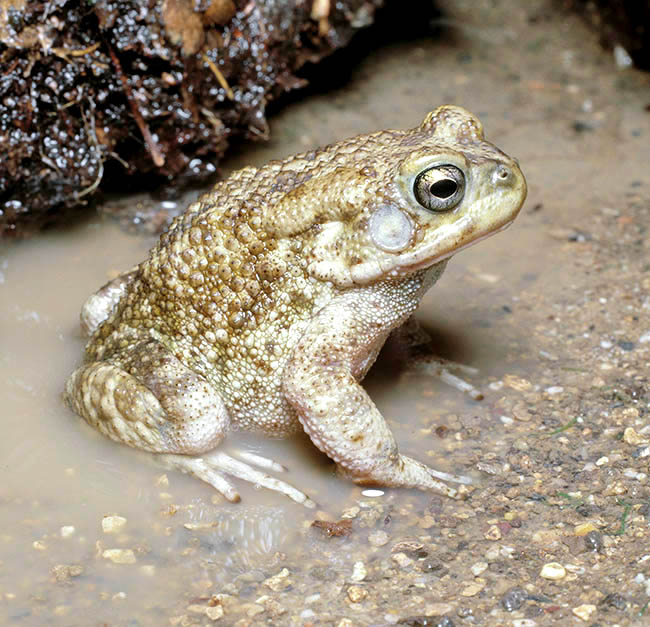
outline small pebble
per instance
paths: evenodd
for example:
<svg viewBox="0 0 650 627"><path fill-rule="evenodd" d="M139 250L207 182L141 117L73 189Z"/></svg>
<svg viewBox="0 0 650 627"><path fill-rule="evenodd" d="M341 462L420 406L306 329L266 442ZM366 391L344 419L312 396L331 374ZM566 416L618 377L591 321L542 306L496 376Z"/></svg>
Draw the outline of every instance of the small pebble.
<svg viewBox="0 0 650 627"><path fill-rule="evenodd" d="M293 584L289 578L290 571L287 568L283 568L280 572L262 582L262 586L263 584L275 592L281 591Z"/></svg>
<svg viewBox="0 0 650 627"><path fill-rule="evenodd" d="M591 531L584 535L584 542L587 550L595 552L601 552L604 548L604 541L602 533L598 531Z"/></svg>
<svg viewBox="0 0 650 627"><path fill-rule="evenodd" d="M425 608L425 616L443 616L452 612L454 608L451 604L440 602L428 604Z"/></svg>
<svg viewBox="0 0 650 627"><path fill-rule="evenodd" d="M355 519L361 510L361 508L357 506L353 506L344 510L343 511L341 515L341 519Z"/></svg>
<svg viewBox="0 0 650 627"><path fill-rule="evenodd" d="M224 616L224 610L223 605L219 604L214 606L207 606L205 609L205 615L212 621L216 621L220 619Z"/></svg>
<svg viewBox="0 0 650 627"><path fill-rule="evenodd" d="M470 597L474 596L478 594L482 591L485 586L484 584L476 582L472 582L461 591L461 595L466 597Z"/></svg>
<svg viewBox="0 0 650 627"><path fill-rule="evenodd" d="M556 562L550 562L543 566L540 572L540 577L551 580L558 580L563 579L566 575L566 569L560 564Z"/></svg>
<svg viewBox="0 0 650 627"><path fill-rule="evenodd" d="M63 538L67 538L72 536L75 532L75 527L70 525L66 526L62 526L60 530L60 533Z"/></svg>
<svg viewBox="0 0 650 627"><path fill-rule="evenodd" d="M132 564L136 562L136 558L134 552L130 549L107 549L103 551L102 556L103 557L117 564Z"/></svg>
<svg viewBox="0 0 650 627"><path fill-rule="evenodd" d="M529 619L516 619L512 621L512 627L536 627L537 624L535 620Z"/></svg>
<svg viewBox="0 0 650 627"><path fill-rule="evenodd" d="M602 466L608 463L609 462L609 458L606 456L602 456L595 462L596 466Z"/></svg>
<svg viewBox="0 0 650 627"><path fill-rule="evenodd" d="M638 445L646 443L645 439L640 436L632 427L629 427L624 430L623 441L631 445Z"/></svg>
<svg viewBox="0 0 650 627"><path fill-rule="evenodd" d="M368 537L368 540L371 545L375 547L379 547L383 546L388 543L389 539L388 533L382 530L372 532Z"/></svg>
<svg viewBox="0 0 650 627"><path fill-rule="evenodd" d="M363 490L361 494L366 497L374 498L376 497L380 497L384 495L384 491L376 489L366 489L368 490Z"/></svg>
<svg viewBox="0 0 650 627"><path fill-rule="evenodd" d="M583 604L572 609L572 613L579 618L584 621L589 621L596 610L596 606L591 604Z"/></svg>
<svg viewBox="0 0 650 627"><path fill-rule="evenodd" d="M364 580L367 575L367 569L362 561L356 561L353 567L353 571L351 576L351 580L355 582L360 582Z"/></svg>
<svg viewBox="0 0 650 627"><path fill-rule="evenodd" d="M399 552L392 555L391 558L394 561L402 568L406 568L410 566L414 561L403 552Z"/></svg>
<svg viewBox="0 0 650 627"><path fill-rule="evenodd" d="M545 389L546 393L550 395L554 395L561 394L564 390L565 389L561 386L551 386Z"/></svg>
<svg viewBox="0 0 650 627"><path fill-rule="evenodd" d="M50 571L57 583L69 583L71 578L80 576L84 570L82 566L77 564L73 564L69 565L65 564L60 564L53 567Z"/></svg>
<svg viewBox="0 0 650 627"><path fill-rule="evenodd" d="M529 597L529 593L520 586L516 586L508 590L501 599L501 603L505 610L509 612L515 611L521 608L523 604Z"/></svg>
<svg viewBox="0 0 650 627"><path fill-rule="evenodd" d="M363 601L367 597L368 593L366 589L360 586L353 586L355 585L349 587L347 591L347 595L351 602L356 603Z"/></svg>
<svg viewBox="0 0 650 627"><path fill-rule="evenodd" d="M579 536L583 536L587 534L592 531L597 531L597 528L590 521L585 523L579 524L574 527L574 535Z"/></svg>
<svg viewBox="0 0 650 627"><path fill-rule="evenodd" d="M497 525L491 525L487 531L484 535L485 539L493 541L499 541L502 537L502 533Z"/></svg>
<svg viewBox="0 0 650 627"><path fill-rule="evenodd" d="M473 564L470 570L474 576L478 576L487 570L488 566L488 562L478 562L474 564Z"/></svg>
<svg viewBox="0 0 650 627"><path fill-rule="evenodd" d="M127 522L127 519L121 516L114 515L112 516L107 516L103 517L101 525L104 533L117 533L122 531Z"/></svg>
<svg viewBox="0 0 650 627"><path fill-rule="evenodd" d="M637 458L644 458L650 456L650 446L646 446L636 450L632 453L632 457Z"/></svg>
<svg viewBox="0 0 650 627"><path fill-rule="evenodd" d="M617 593L609 593L601 600L600 604L605 606L614 608L618 610L623 611L627 609L627 600L621 595Z"/></svg>

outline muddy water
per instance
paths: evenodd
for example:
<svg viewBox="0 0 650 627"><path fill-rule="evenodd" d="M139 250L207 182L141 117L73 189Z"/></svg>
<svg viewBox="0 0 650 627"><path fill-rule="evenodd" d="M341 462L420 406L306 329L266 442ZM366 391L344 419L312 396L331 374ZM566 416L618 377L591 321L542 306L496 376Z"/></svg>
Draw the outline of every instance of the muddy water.
<svg viewBox="0 0 650 627"><path fill-rule="evenodd" d="M432 497L395 489L373 499L333 473L331 464L302 437L280 442L237 434L228 444L274 457L288 467L287 479L309 493L320 505L315 514L275 494L238 484L244 502L229 505L198 480L160 469L146 456L103 439L61 404L62 385L81 357L83 342L78 326L78 312L85 298L106 280L144 258L154 239L126 234L111 221L98 218L0 249L0 396L2 400L0 572L0 623L13 624L92 624L205 624L211 595L224 593L241 602L221 622L304 624L322 617L326 625L350 616L360 624L385 624L411 614L437 615L430 603L445 601L458 622L472 606L479 624L492 624L482 604L504 592L498 583L479 601L441 589L434 593L417 578L406 583L407 564L392 572L391 546L405 535L416 536L438 556L482 536L502 493L490 494L491 476L477 472L477 463L505 454L514 436L503 416L516 388L502 385L508 376L531 382L531 389L578 387L602 371L585 357L599 350L586 345L595 326L611 344L624 332L625 300L610 293L632 264L616 265L638 239L626 239L625 205L650 189L650 117L644 108L650 100L647 76L618 69L576 18L554 16L550 3L540 1L522 10L519 3L449 3L448 37L443 40L420 40L379 49L364 62L346 88L292 105L273 120L273 141L232 157L225 170L278 158L349 135L381 128L415 126L429 108L446 101L461 104L481 116L489 139L519 159L529 182L529 201L513 228L455 257L438 285L425 298L418 317L435 339L443 356L481 369L473 380L487 395L479 404L421 373L396 371L382 359L367 380L367 388L392 425L402 449L443 469L473 473L479 488L471 505L437 505L462 520L476 517L476 528L442 533L420 521ZM306 529L314 518L337 518L376 511L377 528L390 530L391 544L368 547L367 533L327 542ZM379 570L372 581L393 580L398 587L420 590L407 603L391 597L363 602L346 593L355 562L368 558ZM580 321L580 310L591 297L613 303L606 322ZM552 415L555 425L572 417L554 405L520 425L524 439ZM465 570L484 550L478 549L449 567L454 582L473 579ZM292 587L262 583L286 566L293 573ZM104 516L121 516L127 520L122 529L107 534L101 527ZM648 316L636 307L637 326L626 330L634 340L641 336ZM625 274L631 293L639 295L641 278ZM593 244L614 249L609 263ZM265 594L282 605L284 612L260 599ZM329 571L315 570L325 554ZM532 541L522 531L521 552ZM639 377L643 367L625 371ZM584 345L571 344L582 333Z"/></svg>

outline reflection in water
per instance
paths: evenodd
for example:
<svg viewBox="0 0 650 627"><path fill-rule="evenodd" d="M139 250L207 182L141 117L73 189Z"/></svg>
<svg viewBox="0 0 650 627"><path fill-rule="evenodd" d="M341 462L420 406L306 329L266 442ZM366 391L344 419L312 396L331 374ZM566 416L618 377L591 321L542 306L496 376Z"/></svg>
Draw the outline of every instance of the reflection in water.
<svg viewBox="0 0 650 627"><path fill-rule="evenodd" d="M276 551L286 550L288 541L294 534L292 518L287 511L280 507L243 504L235 507L211 506L207 505L204 500L196 500L192 507L187 509L187 522L183 523L184 528L190 530L200 539L200 543L206 562L213 566L220 583L224 583L235 576L256 568L260 568L271 559Z"/></svg>

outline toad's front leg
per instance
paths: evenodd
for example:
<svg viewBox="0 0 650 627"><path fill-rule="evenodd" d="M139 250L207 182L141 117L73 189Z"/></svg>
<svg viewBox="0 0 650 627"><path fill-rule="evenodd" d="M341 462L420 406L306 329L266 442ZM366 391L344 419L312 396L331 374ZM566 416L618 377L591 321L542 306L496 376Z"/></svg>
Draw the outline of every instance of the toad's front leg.
<svg viewBox="0 0 650 627"><path fill-rule="evenodd" d="M458 497L459 491L438 480L440 478L468 483L468 478L453 477L399 453L392 433L378 409L358 382L370 366L395 321L387 320L385 314L386 304L380 295L358 301L352 298L342 297L321 310L313 320L293 352L284 374L283 387L286 397L295 409L306 432L317 447L335 461L341 470L357 483L401 487L411 487L439 492L454 498Z"/></svg>

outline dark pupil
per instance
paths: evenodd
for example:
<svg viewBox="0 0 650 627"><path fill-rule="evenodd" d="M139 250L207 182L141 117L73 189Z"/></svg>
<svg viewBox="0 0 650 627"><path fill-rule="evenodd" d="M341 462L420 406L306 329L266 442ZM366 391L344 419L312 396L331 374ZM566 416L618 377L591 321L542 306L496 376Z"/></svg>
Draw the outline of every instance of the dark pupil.
<svg viewBox="0 0 650 627"><path fill-rule="evenodd" d="M458 186L454 180L450 179L444 179L438 181L434 183L430 186L430 193L434 196L438 198L444 199L448 198L454 194L457 190Z"/></svg>

